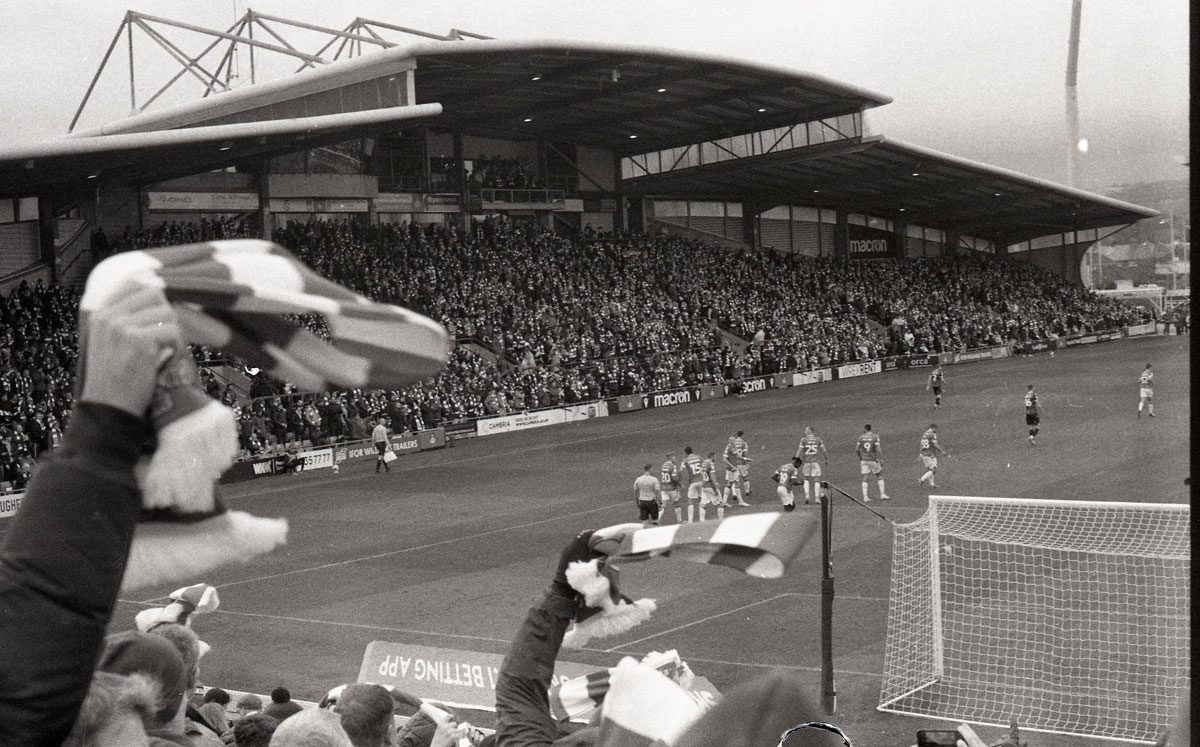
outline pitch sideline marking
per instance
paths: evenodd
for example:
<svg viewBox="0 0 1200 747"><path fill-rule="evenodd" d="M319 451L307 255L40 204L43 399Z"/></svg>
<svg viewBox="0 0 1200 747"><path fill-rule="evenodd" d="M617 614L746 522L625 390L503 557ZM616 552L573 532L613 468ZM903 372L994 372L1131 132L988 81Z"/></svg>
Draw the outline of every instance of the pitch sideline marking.
<svg viewBox="0 0 1200 747"><path fill-rule="evenodd" d="M511 643L511 641L483 636L447 633L395 627L332 621L281 615L229 611L217 609L213 614L219 614L311 624L405 633L409 634L504 643ZM821 668L803 665L768 664L700 658L689 656L688 661L712 664L756 668L819 672ZM595 653L614 653L641 657L644 653L614 649L603 650L585 647L579 650ZM837 674L882 678L883 673L837 669ZM118 602L142 606L151 606L147 603L133 600L119 599ZM787 593L779 596L819 596L815 594L800 593ZM867 600L882 601L882 598L862 597Z"/></svg>
<svg viewBox="0 0 1200 747"><path fill-rule="evenodd" d="M678 626L618 645L604 650L605 653L611 653L620 648L631 646L657 637L682 630L695 625L776 600L784 597L796 595L796 592L788 592L726 611L715 614Z"/></svg>
<svg viewBox="0 0 1200 747"><path fill-rule="evenodd" d="M451 538L423 545L411 547L309 567L303 568L215 585L217 589L279 578L287 576L338 567L355 563L379 559L405 553L428 549L465 540L471 540L490 535L552 522L567 518L608 510L614 508L626 506L627 502L621 502L526 523L484 531L474 534Z"/></svg>

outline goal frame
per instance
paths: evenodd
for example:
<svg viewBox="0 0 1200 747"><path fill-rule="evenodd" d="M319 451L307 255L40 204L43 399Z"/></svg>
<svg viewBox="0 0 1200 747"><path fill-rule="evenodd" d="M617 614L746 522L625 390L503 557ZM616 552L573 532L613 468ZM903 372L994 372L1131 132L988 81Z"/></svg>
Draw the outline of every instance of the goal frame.
<svg viewBox="0 0 1200 747"><path fill-rule="evenodd" d="M933 648L933 678L879 704L876 711L913 717L1002 728L1007 728L1010 724L971 718L919 714L893 708L895 704L942 681L945 674L944 663L943 610L938 513L938 506L977 504L983 502L993 505L1022 506L1045 508L1079 508L1086 505L1116 509L1146 509L1190 513L1190 504L1119 501L1087 501L1052 499L1010 498L986 496L965 496L929 495L929 507L925 515L928 525L928 550L930 558L930 618ZM1127 744L1154 744L1155 740L1142 740L1028 726L1021 724L1020 728L1026 731L1080 737ZM889 619L892 613L889 603Z"/></svg>

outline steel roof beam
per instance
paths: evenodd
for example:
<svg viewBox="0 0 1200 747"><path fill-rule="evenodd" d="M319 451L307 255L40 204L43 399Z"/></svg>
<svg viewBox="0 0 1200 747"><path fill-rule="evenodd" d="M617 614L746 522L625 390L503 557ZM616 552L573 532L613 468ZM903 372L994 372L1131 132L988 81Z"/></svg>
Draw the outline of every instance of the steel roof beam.
<svg viewBox="0 0 1200 747"><path fill-rule="evenodd" d="M228 90L229 86L223 82L215 75L199 64L197 60L186 55L181 49L143 21L135 17L133 22L155 41L179 63L183 66L185 71L189 72L207 87L213 85L220 85L223 89Z"/></svg>
<svg viewBox="0 0 1200 747"><path fill-rule="evenodd" d="M251 37L241 36L203 27L188 23L142 13L133 13L134 17L144 20L198 33L217 37L290 56L316 63L327 64L326 60L317 56L280 46L256 40Z"/></svg>

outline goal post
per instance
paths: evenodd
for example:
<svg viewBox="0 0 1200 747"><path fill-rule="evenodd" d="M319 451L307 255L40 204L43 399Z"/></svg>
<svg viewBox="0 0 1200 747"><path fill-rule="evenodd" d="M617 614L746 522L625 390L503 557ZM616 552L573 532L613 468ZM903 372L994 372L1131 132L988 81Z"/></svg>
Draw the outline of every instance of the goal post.
<svg viewBox="0 0 1200 747"><path fill-rule="evenodd" d="M1189 646L1190 511L1188 505L1172 504L931 496L926 514L913 523L895 525L891 589L879 711L1005 727L1015 718L1022 729L1136 742L1151 742L1170 721L1181 691L1188 686Z"/></svg>

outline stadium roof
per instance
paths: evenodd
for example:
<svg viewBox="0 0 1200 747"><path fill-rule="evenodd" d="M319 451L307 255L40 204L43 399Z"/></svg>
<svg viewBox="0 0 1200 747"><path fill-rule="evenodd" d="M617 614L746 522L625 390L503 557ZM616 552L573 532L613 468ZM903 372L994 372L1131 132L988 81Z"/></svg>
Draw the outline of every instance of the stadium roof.
<svg viewBox="0 0 1200 747"><path fill-rule="evenodd" d="M1014 242L1056 233L1130 223L1159 214L1154 210L885 137L873 136L735 159L625 179L622 184L627 194L670 196L687 195L694 199L754 199L758 211L785 204L839 207L981 237L1001 237Z"/></svg>
<svg viewBox="0 0 1200 747"><path fill-rule="evenodd" d="M441 103L444 112L430 123L469 134L515 140L543 138L553 141L601 146L619 153L632 153L850 113L891 102L889 97L808 73L720 56L632 45L536 40L464 40L460 41L423 41L398 45L370 54L180 105L122 119L76 135L116 134L231 122L257 121L275 116L299 117L311 113L329 114L369 107L380 90L414 67L416 103Z"/></svg>
<svg viewBox="0 0 1200 747"><path fill-rule="evenodd" d="M69 137L38 144L0 149L0 195L24 195L40 192L68 191L102 175L105 181L117 180L136 185L217 168L259 153L282 153L396 129L409 122L436 116L442 109L435 104L425 105L383 108L345 114L316 116L241 124L228 124L96 137Z"/></svg>

